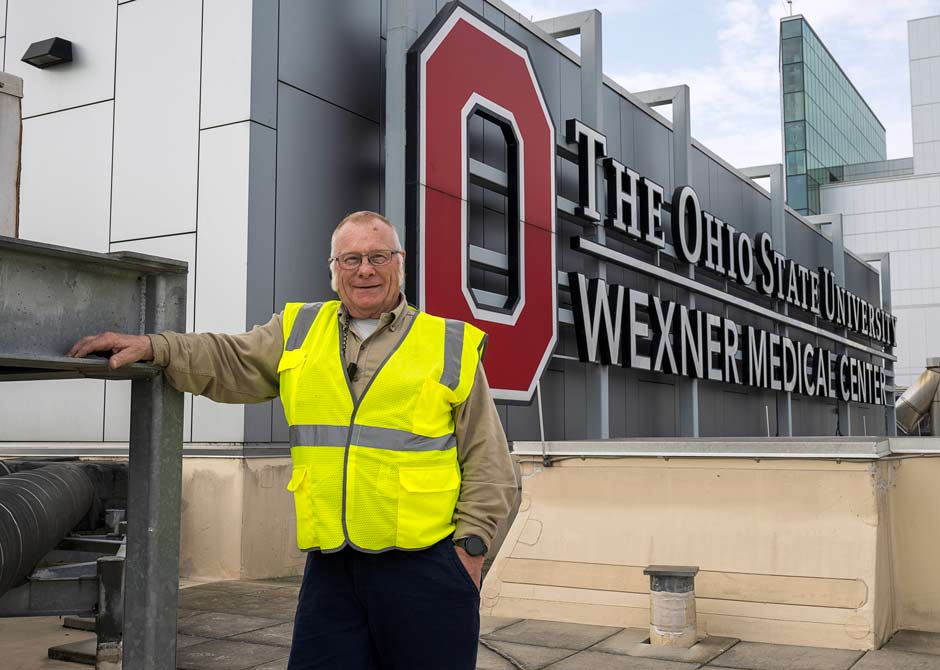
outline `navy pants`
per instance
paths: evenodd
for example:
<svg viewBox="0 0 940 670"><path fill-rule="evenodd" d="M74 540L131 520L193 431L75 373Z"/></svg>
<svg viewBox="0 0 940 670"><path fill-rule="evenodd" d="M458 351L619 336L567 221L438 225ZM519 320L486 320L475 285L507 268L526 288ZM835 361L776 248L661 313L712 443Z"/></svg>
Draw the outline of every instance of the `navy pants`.
<svg viewBox="0 0 940 670"><path fill-rule="evenodd" d="M372 555L347 548L335 553L309 552L299 596L288 670L475 670L479 630L479 592L457 556L451 538L446 538L428 549L417 551L390 551Z"/></svg>

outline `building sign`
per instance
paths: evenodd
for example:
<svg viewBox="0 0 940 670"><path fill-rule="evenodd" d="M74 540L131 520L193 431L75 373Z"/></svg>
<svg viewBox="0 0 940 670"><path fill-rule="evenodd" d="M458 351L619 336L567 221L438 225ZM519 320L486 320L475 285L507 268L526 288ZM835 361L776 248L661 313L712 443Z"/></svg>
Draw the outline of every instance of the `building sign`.
<svg viewBox="0 0 940 670"><path fill-rule="evenodd" d="M409 273L421 307L429 312L470 321L491 334L485 368L496 398L529 400L557 341L557 277L554 242L556 202L554 126L525 47L455 2L446 8L415 44L409 55ZM603 225L615 236L672 254L680 264L701 268L772 300L772 305L791 306L832 325L830 330L730 294L585 238L572 237L572 248L608 263L614 263L780 323L782 332L772 332L579 273L568 273L579 357L583 361L870 404L892 403L883 367L848 353L855 350L876 358L895 345L895 317L840 286L829 268L810 269L776 251L770 234L762 232L755 238L703 209L693 187L680 185L669 199L660 185L607 155L605 136L574 118L565 121L566 141L578 147L579 198L573 214L588 224ZM509 250L495 253L468 241L469 184L490 185L506 194ZM481 165L468 156L468 124L479 114L506 136L506 169L502 173ZM508 293L486 305L469 279L475 263L507 273ZM597 204L599 160L607 199L604 217ZM790 337L796 330L834 343L829 348ZM669 245L662 212L670 212ZM850 333L868 339L877 349L850 338Z"/></svg>

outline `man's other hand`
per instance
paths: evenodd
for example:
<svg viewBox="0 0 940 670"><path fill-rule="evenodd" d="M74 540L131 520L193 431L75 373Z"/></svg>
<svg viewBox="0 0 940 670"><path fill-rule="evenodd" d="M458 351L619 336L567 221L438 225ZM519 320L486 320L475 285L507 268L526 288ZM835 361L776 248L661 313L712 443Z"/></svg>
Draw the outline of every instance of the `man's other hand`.
<svg viewBox="0 0 940 670"><path fill-rule="evenodd" d="M462 564L475 584L478 590L481 588L482 570L484 560L484 556L470 556L461 546L455 546L456 553Z"/></svg>
<svg viewBox="0 0 940 670"><path fill-rule="evenodd" d="M147 336L132 335L110 332L106 332L96 335L84 337L75 343L67 355L68 357L83 358L92 353L99 352L112 352L107 365L112 369L116 369L122 366L139 361L148 361L153 359L153 352L150 340Z"/></svg>

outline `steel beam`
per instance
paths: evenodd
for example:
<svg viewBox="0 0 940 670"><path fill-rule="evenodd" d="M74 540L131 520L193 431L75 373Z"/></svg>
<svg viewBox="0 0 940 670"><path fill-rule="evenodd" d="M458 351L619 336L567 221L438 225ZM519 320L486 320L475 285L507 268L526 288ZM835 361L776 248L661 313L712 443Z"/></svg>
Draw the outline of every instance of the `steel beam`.
<svg viewBox="0 0 940 670"><path fill-rule="evenodd" d="M126 615L124 665L135 670L170 670L175 668L183 410L183 394L170 388L155 366L138 364L112 371L104 359L87 361L67 358L63 355L80 336L111 330L137 334L167 330L185 331L187 263L136 254L100 254L0 237L0 340L0 379L19 378L85 377L132 379L129 475ZM31 579L25 601L37 613L47 601L49 613L90 614L90 609L62 611L63 598L39 599L53 582ZM58 588L79 589L90 587L90 601L97 601L97 578L58 583ZM71 601L89 597L85 592L72 595ZM19 588L6 595L25 597Z"/></svg>
<svg viewBox="0 0 940 670"><path fill-rule="evenodd" d="M124 663L129 668L147 670L175 670L179 565L181 474L183 431L183 394L177 391L161 375L148 380L132 381L129 451L127 565L125 605L124 630ZM185 275L151 275L146 280L146 293L154 298L147 303L145 331L185 330L185 300L173 299L186 291Z"/></svg>

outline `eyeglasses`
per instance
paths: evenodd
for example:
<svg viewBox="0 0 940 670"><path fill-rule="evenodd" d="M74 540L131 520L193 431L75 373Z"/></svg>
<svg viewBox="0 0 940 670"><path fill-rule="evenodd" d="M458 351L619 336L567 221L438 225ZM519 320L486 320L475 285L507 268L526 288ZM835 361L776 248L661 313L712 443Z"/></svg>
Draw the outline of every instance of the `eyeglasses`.
<svg viewBox="0 0 940 670"><path fill-rule="evenodd" d="M404 253L400 250L378 250L365 253L354 253L356 252L345 253L335 257L329 258L329 262L338 262L341 267L345 269L354 269L360 266L363 258L368 258L370 265L377 267L383 266L389 263L396 254Z"/></svg>

